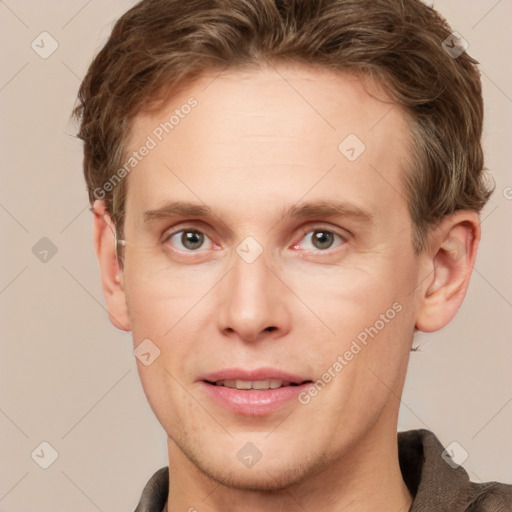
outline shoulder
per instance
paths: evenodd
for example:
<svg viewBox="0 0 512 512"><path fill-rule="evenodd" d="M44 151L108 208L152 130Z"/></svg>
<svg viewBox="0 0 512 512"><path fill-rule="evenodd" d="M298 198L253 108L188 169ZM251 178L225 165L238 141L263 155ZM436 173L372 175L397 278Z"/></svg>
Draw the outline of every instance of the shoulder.
<svg viewBox="0 0 512 512"><path fill-rule="evenodd" d="M412 430L398 434L398 446L400 467L405 483L414 497L413 506L410 512L421 512L433 510L437 512L512 512L512 486L507 484L495 482L479 483L471 482L469 476L462 466L457 463L453 448L449 450L444 447L433 433L427 430Z"/></svg>
<svg viewBox="0 0 512 512"><path fill-rule="evenodd" d="M168 477L169 479L168 467L164 467L157 471L150 479L145 486L135 512L162 512L166 502L168 494Z"/></svg>
<svg viewBox="0 0 512 512"><path fill-rule="evenodd" d="M471 503L466 512L512 512L512 485L495 482L482 483L482 484L472 482L470 483L472 498Z"/></svg>

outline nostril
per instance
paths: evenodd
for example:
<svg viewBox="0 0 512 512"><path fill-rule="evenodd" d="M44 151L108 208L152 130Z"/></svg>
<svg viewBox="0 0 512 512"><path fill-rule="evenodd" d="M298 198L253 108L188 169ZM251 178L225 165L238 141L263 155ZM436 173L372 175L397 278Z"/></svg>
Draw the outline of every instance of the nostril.
<svg viewBox="0 0 512 512"><path fill-rule="evenodd" d="M274 326L270 326L266 328L263 330L270 332L271 332L277 329L278 328Z"/></svg>

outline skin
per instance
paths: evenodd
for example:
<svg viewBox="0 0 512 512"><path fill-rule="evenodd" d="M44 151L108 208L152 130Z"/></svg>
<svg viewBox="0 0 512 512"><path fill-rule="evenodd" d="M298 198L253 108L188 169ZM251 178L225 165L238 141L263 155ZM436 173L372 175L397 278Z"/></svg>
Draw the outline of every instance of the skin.
<svg viewBox="0 0 512 512"><path fill-rule="evenodd" d="M101 201L95 201L94 238L110 320L119 328L133 333L135 348L147 337L160 349L160 356L148 367L137 361L141 381L151 407L167 433L170 476L168 510L235 511L327 510L332 511L408 510L412 500L399 471L396 436L398 412L414 330L435 331L447 324L457 311L466 292L480 236L478 215L464 210L445 218L430 234L427 250L417 255L412 246L412 226L401 178L407 169L409 127L403 110L368 95L357 77L289 64L249 70L207 74L175 96L158 113L138 115L133 122L129 148L136 150L153 130L193 95L199 103L129 174L124 237L126 241L123 269L117 264L111 222ZM317 381L350 346L354 339L397 302L403 308L306 406L294 400L270 414L257 417L239 415L220 406L205 394L199 376L228 367L248 368L274 367ZM338 201L367 213L369 219L353 215L320 213L308 219L282 215L295 205L324 203ZM157 209L172 199L210 207L215 214L164 217L144 223L144 212ZM367 149L352 163L337 148L348 134L356 134ZM208 235L200 249L187 249L173 233L182 229L196 229ZM246 263L235 250L247 236L252 236L264 251L253 263ZM263 454L255 466L247 469L235 455L249 441ZM314 230L335 234L331 248L318 248L311 238Z"/></svg>

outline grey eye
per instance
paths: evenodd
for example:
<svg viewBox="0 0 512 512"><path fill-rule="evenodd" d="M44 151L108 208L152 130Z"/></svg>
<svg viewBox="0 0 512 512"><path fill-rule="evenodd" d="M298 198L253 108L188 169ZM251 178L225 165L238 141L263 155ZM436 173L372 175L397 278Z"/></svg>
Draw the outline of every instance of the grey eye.
<svg viewBox="0 0 512 512"><path fill-rule="evenodd" d="M318 249L327 249L331 247L334 242L334 234L328 231L322 230L316 230L312 232L312 236L311 241L314 247Z"/></svg>
<svg viewBox="0 0 512 512"><path fill-rule="evenodd" d="M198 231L183 231L181 235L181 243L186 249L193 250L199 249L203 245L205 237L204 234Z"/></svg>
<svg viewBox="0 0 512 512"><path fill-rule="evenodd" d="M192 229L183 229L176 232L168 237L168 242L177 249L184 251L196 251L200 249L206 249L211 248L211 242L207 235L198 230Z"/></svg>

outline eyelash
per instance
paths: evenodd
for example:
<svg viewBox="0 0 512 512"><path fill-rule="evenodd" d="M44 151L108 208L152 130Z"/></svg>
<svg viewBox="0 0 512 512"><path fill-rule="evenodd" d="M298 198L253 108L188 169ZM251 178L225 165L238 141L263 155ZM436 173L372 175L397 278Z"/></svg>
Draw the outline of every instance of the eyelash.
<svg viewBox="0 0 512 512"><path fill-rule="evenodd" d="M213 245L214 245L216 249L221 248L216 244L214 243L208 235L199 229L190 227L188 228L182 228L176 231L169 233L164 236L163 243L165 244L171 240L174 236L189 232L199 233L203 235L210 240ZM192 254L201 252L201 249L197 250L181 249L177 249L183 252L187 252Z"/></svg>
<svg viewBox="0 0 512 512"><path fill-rule="evenodd" d="M298 241L291 244L290 247L296 248L303 239L308 235L317 232L323 232L331 234L338 239L339 243L335 245L335 240L333 244L335 248L346 243L349 238L347 234L342 234L332 229L319 226L314 227L305 227L300 230L300 237ZM219 250L220 246L215 243L208 234L198 228L192 227L182 227L181 229L165 234L162 242L165 244L169 243L170 239L177 235L182 235L187 232L195 232L203 235L208 239L209 239L215 250ZM206 249L189 250L191 249L175 249L179 251L197 255ZM315 253L330 253L334 248L331 246L324 250L322 249L310 249Z"/></svg>
<svg viewBox="0 0 512 512"><path fill-rule="evenodd" d="M348 239L348 235L344 235L332 229L327 228L319 226L313 228L309 227L302 228L300 234L299 242L303 240L307 235L312 234L316 232L322 232L331 234L338 238L342 242L334 246L335 242L333 242L334 247L329 247L325 250L319 249L310 249L315 253L328 253L332 251L336 247L342 245L346 243ZM290 246L295 248L299 243L294 243Z"/></svg>

